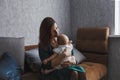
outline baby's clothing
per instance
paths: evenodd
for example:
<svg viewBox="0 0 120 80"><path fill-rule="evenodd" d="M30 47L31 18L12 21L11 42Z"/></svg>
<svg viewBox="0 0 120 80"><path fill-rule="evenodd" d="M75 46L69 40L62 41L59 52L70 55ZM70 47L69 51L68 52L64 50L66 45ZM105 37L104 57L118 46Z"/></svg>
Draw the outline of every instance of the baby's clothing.
<svg viewBox="0 0 120 80"><path fill-rule="evenodd" d="M58 53L58 56L63 53L64 50L66 49L70 51L70 56L65 58L62 62L61 60L61 64L68 61L74 64L76 63L75 57L72 55L71 54L73 47L73 45L71 44L69 45L60 45L56 48L53 49L53 53L54 51L57 55ZM46 74L51 72L55 70L56 69L62 69L62 67L63 66L60 65L56 66L56 67L52 69L46 70L45 71Z"/></svg>
<svg viewBox="0 0 120 80"><path fill-rule="evenodd" d="M53 53L54 52L58 54L62 54L62 53L65 49L69 49L71 52L73 48L72 44L70 45L60 45L56 48L53 49Z"/></svg>
<svg viewBox="0 0 120 80"><path fill-rule="evenodd" d="M74 63L75 64L76 63L75 58L75 57L71 55L71 52L73 48L73 45L71 44L69 45L60 45L56 48L53 49L53 53L54 52L59 55L63 53L64 50L67 49L70 51L70 56L65 58L61 63L61 64L68 61ZM63 66L60 65L56 66L56 69L61 69L62 67Z"/></svg>

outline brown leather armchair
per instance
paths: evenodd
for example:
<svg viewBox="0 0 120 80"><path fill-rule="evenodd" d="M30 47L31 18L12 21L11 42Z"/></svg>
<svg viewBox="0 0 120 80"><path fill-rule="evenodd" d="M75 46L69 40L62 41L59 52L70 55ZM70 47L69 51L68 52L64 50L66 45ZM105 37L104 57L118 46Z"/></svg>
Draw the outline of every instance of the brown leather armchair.
<svg viewBox="0 0 120 80"><path fill-rule="evenodd" d="M109 31L109 27L93 27L89 28L79 28L77 32L77 37L76 48L83 53L86 57L87 58L86 61L78 65L80 65L84 67L86 71L86 76L87 80L100 80L104 78L105 78L105 77L107 74L107 62L108 58L107 60L108 56L108 39Z"/></svg>
<svg viewBox="0 0 120 80"><path fill-rule="evenodd" d="M77 32L77 39L76 48L79 50L86 56L87 60L79 64L80 65L84 67L86 71L86 76L87 80L100 80L104 78L107 72L107 63L108 47L108 42L109 28L107 27L100 27L96 28L79 28ZM29 72L27 73L22 76L23 78L23 80L39 80L39 74L33 72ZM36 45L30 45L32 46L27 46L26 45L25 50L27 50L33 49L39 46ZM105 78L104 80L106 80Z"/></svg>

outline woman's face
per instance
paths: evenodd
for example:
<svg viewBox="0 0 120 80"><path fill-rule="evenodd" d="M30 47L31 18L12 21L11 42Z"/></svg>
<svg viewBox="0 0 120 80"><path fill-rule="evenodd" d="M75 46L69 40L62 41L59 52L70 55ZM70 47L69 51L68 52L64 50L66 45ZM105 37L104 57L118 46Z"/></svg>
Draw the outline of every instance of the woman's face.
<svg viewBox="0 0 120 80"><path fill-rule="evenodd" d="M58 28L56 23L55 22L51 29L51 33L52 37L57 37L59 33L59 28Z"/></svg>

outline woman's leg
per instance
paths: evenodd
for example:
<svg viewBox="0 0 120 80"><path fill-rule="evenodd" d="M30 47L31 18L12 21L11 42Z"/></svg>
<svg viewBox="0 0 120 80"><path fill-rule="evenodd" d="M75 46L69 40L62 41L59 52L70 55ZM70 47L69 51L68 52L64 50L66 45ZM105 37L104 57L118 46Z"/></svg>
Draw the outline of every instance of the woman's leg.
<svg viewBox="0 0 120 80"><path fill-rule="evenodd" d="M86 74L83 72L78 72L78 80L86 80Z"/></svg>
<svg viewBox="0 0 120 80"><path fill-rule="evenodd" d="M70 80L78 80L78 72L77 71L73 71L71 72L71 76Z"/></svg>

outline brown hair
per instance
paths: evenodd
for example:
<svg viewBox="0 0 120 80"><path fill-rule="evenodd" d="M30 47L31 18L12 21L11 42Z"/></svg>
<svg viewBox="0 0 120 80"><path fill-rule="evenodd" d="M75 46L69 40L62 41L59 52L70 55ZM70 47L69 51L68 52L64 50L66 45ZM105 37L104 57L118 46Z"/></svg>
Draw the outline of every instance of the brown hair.
<svg viewBox="0 0 120 80"><path fill-rule="evenodd" d="M55 20L54 19L50 17L46 17L46 19L45 17L41 23L39 33L39 46L43 48L46 48L50 43L52 34L51 36L51 29L55 22Z"/></svg>

